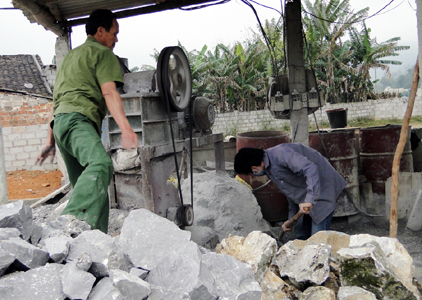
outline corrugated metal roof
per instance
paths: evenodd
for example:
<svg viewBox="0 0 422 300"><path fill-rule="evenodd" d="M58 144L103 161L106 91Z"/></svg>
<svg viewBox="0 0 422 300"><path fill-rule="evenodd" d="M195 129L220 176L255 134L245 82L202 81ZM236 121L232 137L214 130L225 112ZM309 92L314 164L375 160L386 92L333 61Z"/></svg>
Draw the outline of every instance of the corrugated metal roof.
<svg viewBox="0 0 422 300"><path fill-rule="evenodd" d="M93 11L100 8L109 9L113 11L148 5L155 4L155 0L113 0L103 1L93 0L81 1L63 0L56 3L56 4L64 19L68 20L74 18L78 18L84 16L88 16Z"/></svg>
<svg viewBox="0 0 422 300"><path fill-rule="evenodd" d="M117 13L118 18L126 17L182 7L216 1L217 0L106 0L37 0L13 0L14 7L21 9L23 13L29 20L32 23L36 22L48 29L59 35L63 34L63 28L69 27L85 23L85 19L89 16L92 11L101 8L109 9Z"/></svg>

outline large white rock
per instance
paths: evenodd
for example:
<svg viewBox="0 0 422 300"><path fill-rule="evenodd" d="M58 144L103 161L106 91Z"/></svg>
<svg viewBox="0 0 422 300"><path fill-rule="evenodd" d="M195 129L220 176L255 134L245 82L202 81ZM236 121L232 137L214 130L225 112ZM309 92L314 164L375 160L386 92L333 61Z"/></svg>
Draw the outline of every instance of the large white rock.
<svg viewBox="0 0 422 300"><path fill-rule="evenodd" d="M261 300L262 290L258 283L254 278L252 268L247 264L243 263L231 256L213 253L212 251L203 255L203 259L202 260L213 275L215 279L217 294L221 297L218 299L230 300L228 299L257 300Z"/></svg>
<svg viewBox="0 0 422 300"><path fill-rule="evenodd" d="M275 239L264 233L257 231L253 231L245 238L236 236L234 237L230 236L222 241L216 248L216 252L218 253L230 255L245 263L249 264L252 268L256 280L260 282L267 271L277 251L277 243Z"/></svg>
<svg viewBox="0 0 422 300"><path fill-rule="evenodd" d="M338 296L338 300L376 300L376 298L374 294L362 288L354 286L343 286L345 287L340 287L338 293L337 298Z"/></svg>
<svg viewBox="0 0 422 300"><path fill-rule="evenodd" d="M191 233L186 231L181 230L172 222L145 209L138 209L130 212L124 222L118 242L120 247L129 257L134 266L140 268L147 270L151 270L156 267L159 262L176 250L182 245L190 241Z"/></svg>
<svg viewBox="0 0 422 300"><path fill-rule="evenodd" d="M44 240L45 246L46 251L48 252L50 257L53 261L57 263L61 263L68 254L69 252L70 243L72 240L72 238L65 236L61 236L59 237L54 237L48 238Z"/></svg>
<svg viewBox="0 0 422 300"><path fill-rule="evenodd" d="M194 225L186 229L192 232L193 241L204 247L203 240L201 236L201 232L196 233L197 227L207 227L212 229L219 238L220 241L229 236L229 235L246 236L253 231L270 231L270 227L267 221L263 219L260 207L257 202L256 198L248 187L230 177L226 173L211 172L207 172L193 175L193 188ZM182 182L182 191L185 199L190 199L190 177ZM209 231L205 234L209 235Z"/></svg>
<svg viewBox="0 0 422 300"><path fill-rule="evenodd" d="M19 200L20 201L13 202L0 206L0 228L15 228L19 230L24 240L28 240L32 232L33 219L32 218L32 210L29 206L25 205L23 201Z"/></svg>
<svg viewBox="0 0 422 300"><path fill-rule="evenodd" d="M361 246L369 242L375 241L380 246L386 257L394 269L396 273L400 274L402 278L413 278L414 271L413 260L412 258L404 247L396 238L384 237L378 237L367 234L359 234L350 236L350 242L349 247L354 247Z"/></svg>
<svg viewBox="0 0 422 300"><path fill-rule="evenodd" d="M287 276L296 286L300 287L309 283L316 285L321 285L329 277L330 265L329 263L331 251L331 246L323 244L306 244L301 250L294 246L293 241L290 241L279 249L276 255L275 263L279 268L280 276L282 277Z"/></svg>
<svg viewBox="0 0 422 300"><path fill-rule="evenodd" d="M124 298L116 288L113 284L113 283L109 277L105 277L99 281L92 290L88 298L88 300L125 300Z"/></svg>
<svg viewBox="0 0 422 300"><path fill-rule="evenodd" d="M287 284L278 276L273 272L269 270L265 273L265 274L263 278L260 283L260 287L262 288L263 295L262 293L262 300L285 300L290 299L289 295L288 295L284 292L283 288L287 286Z"/></svg>
<svg viewBox="0 0 422 300"><path fill-rule="evenodd" d="M11 238L0 243L0 247L10 254L14 256L16 260L20 262L24 267L31 269L46 265L49 258L48 252L32 245L25 241L20 238Z"/></svg>
<svg viewBox="0 0 422 300"><path fill-rule="evenodd" d="M63 267L62 274L63 293L70 299L81 299L85 300L90 293L94 283L96 279L93 275L78 268L75 263L68 263Z"/></svg>
<svg viewBox="0 0 422 300"><path fill-rule="evenodd" d="M321 286L314 286L306 289L303 293L301 300L317 300L315 299L322 300L336 300L336 298L335 293L331 290L325 287Z"/></svg>
<svg viewBox="0 0 422 300"><path fill-rule="evenodd" d="M147 280L151 285L160 287L161 289L171 291L184 292L190 295L191 299L199 299L208 300L217 299L217 295L215 291L215 281L210 271L201 261L202 255L196 244L190 241L176 248L159 262L150 272L148 275Z"/></svg>
<svg viewBox="0 0 422 300"><path fill-rule="evenodd" d="M386 299L420 299L420 295L418 289L413 284L410 274L404 276L396 272L378 243L374 241L372 241L360 246L339 249L337 253L340 264L340 281L342 286L358 286L375 294L378 300L382 297Z"/></svg>
<svg viewBox="0 0 422 300"><path fill-rule="evenodd" d="M147 298L151 291L150 285L146 282L139 278L124 271L115 269L110 271L110 277L111 281L116 288L124 298L126 300L136 300L143 299Z"/></svg>
<svg viewBox="0 0 422 300"><path fill-rule="evenodd" d="M62 289L61 274L63 267L61 264L47 264L47 265L24 272L16 272L7 276L0 278L0 299L10 300L12 299L29 300L61 300L65 299Z"/></svg>
<svg viewBox="0 0 422 300"><path fill-rule="evenodd" d="M68 256L65 258L66 262L75 262L81 259L81 257L87 254L91 257L92 264L90 267L89 272L93 274L96 277L100 278L108 275L109 270L108 269L109 256L113 249L113 244L112 237L98 230L83 231L78 237L72 240Z"/></svg>

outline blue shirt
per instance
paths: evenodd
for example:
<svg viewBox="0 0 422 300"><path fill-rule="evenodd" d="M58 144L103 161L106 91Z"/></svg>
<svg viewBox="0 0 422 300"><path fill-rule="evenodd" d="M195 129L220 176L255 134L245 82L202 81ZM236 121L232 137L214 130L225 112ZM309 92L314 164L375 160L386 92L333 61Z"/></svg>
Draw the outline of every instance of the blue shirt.
<svg viewBox="0 0 422 300"><path fill-rule="evenodd" d="M321 154L315 150L298 143L285 143L265 150L264 161L266 175L273 181L284 195L288 198L289 204L289 218L292 218L298 210L298 204L305 202L313 204L312 209L309 214L312 218L314 222L318 224L326 218L335 208L336 201L340 194L348 183L341 176Z"/></svg>

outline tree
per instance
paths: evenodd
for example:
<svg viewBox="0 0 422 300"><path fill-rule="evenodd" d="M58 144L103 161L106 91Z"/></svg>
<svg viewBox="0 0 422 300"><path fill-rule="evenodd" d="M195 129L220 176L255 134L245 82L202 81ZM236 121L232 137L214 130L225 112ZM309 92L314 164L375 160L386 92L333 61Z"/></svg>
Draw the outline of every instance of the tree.
<svg viewBox="0 0 422 300"><path fill-rule="evenodd" d="M374 68L379 68L385 72L387 76L391 76L388 64L397 65L401 65L400 61L384 59L387 57L399 55L395 52L409 49L409 46L398 46L397 44L401 37L392 38L382 43L377 43L376 39L371 39L370 36L371 29L367 28L364 22L362 22L362 31L358 32L355 28L350 28L349 33L350 31L351 50L353 50L352 58L350 63L355 72L353 73L352 80L357 89L357 101L366 100L369 92L373 90L373 84L370 80L370 76L369 71Z"/></svg>
<svg viewBox="0 0 422 300"><path fill-rule="evenodd" d="M306 55L309 66L315 65L319 67L319 72L315 72L320 75L325 74L325 81L318 78L322 87L327 91L328 101L334 103L339 101L339 96L338 92L342 87L338 84L343 81L336 73L337 69L347 69L347 60L349 56L341 40L349 28L367 15L369 8L366 8L354 13L349 3L349 0L330 0L329 2L317 0L313 4L308 0L304 0L304 10L305 15L303 19L304 28L305 28L307 44ZM336 54L341 54L341 56L336 56Z"/></svg>

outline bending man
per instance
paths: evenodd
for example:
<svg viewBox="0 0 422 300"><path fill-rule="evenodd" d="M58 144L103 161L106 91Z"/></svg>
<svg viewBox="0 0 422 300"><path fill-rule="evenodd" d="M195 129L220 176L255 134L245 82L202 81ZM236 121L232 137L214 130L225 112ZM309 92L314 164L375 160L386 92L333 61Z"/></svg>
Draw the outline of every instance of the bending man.
<svg viewBox="0 0 422 300"><path fill-rule="evenodd" d="M298 143L285 143L266 150L254 148L243 148L236 154L234 166L235 170L238 174L253 175L258 176L267 175L287 198L289 205L289 220L300 210L304 214L299 219L295 227L294 231L296 239L306 239L315 233L322 230L329 230L337 199L346 185L346 182L324 157L319 153L313 149ZM292 229L286 228L283 223L283 229L287 231Z"/></svg>
<svg viewBox="0 0 422 300"><path fill-rule="evenodd" d="M53 99L53 108L47 143L37 158L37 162L41 164L50 155L54 157L56 143L63 157L73 190L68 204L61 214L71 214L77 218L85 221L94 229L98 229L106 233L108 228L109 206L107 191L113 172L112 163L101 142L101 126L108 109L121 130L121 144L124 149L138 148L137 136L131 128L123 110L122 100L115 86L123 84L123 80L118 59L112 51L118 39L119 28L115 14L108 10L101 9L93 12L88 19L86 26L86 32L88 36L86 42L68 53L59 66L54 88Z"/></svg>

